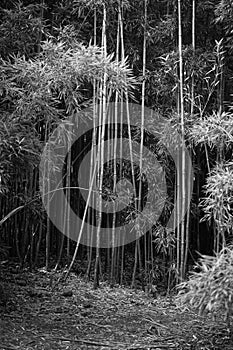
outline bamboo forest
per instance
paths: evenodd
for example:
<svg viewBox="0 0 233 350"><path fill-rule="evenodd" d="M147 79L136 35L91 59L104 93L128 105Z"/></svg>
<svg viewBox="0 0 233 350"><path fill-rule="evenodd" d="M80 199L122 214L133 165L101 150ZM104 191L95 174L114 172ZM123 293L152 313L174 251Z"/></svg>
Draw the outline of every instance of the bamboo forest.
<svg viewBox="0 0 233 350"><path fill-rule="evenodd" d="M233 50L233 0L1 0L0 7L0 350L101 349L233 349L233 196Z"/></svg>

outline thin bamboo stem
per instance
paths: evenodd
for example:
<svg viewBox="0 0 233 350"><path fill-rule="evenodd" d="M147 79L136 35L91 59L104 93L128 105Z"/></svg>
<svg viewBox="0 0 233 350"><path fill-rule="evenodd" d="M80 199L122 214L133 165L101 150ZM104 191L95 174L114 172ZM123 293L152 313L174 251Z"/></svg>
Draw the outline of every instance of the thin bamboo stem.
<svg viewBox="0 0 233 350"><path fill-rule="evenodd" d="M180 92L180 118L182 145L182 159L181 164L182 162L181 177L182 189L181 193L182 193L181 224L181 256L180 277L182 281L184 274L185 267L184 265L185 243L185 219L184 214L186 198L185 185L185 165L186 167L185 160L185 141L184 118L184 103L183 80L183 65L182 42L182 29L181 6L181 0L178 0L178 15L179 49L179 72L180 80L179 78Z"/></svg>

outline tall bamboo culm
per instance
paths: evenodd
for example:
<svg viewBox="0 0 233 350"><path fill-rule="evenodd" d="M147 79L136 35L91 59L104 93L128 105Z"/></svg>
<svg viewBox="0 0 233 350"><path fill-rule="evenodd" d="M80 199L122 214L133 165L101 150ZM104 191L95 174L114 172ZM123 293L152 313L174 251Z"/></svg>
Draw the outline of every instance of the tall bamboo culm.
<svg viewBox="0 0 233 350"><path fill-rule="evenodd" d="M182 143L181 166L181 231L180 254L180 269L179 274L182 281L184 277L185 268L184 264L185 254L185 219L184 215L186 195L185 186L185 141L184 118L184 104L183 81L183 66L182 43L182 25L181 4L181 0L178 0L178 35L179 57L179 73L180 107L180 122Z"/></svg>

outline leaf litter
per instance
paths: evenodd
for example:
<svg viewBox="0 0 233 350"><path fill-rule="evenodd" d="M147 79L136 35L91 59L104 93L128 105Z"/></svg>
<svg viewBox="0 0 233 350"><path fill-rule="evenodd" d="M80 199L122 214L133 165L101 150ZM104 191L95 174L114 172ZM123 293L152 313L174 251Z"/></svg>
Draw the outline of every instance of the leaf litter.
<svg viewBox="0 0 233 350"><path fill-rule="evenodd" d="M103 282L99 289L93 289L92 283L72 273L65 283L57 283L55 288L51 288L51 280L61 280L61 272L53 273L42 270L35 273L25 271L14 274L6 269L1 279L7 299L0 305L0 350L45 350L124 349L134 350L171 349L196 349L200 350L215 349L233 349L233 340L230 332L221 318L213 320L208 316L200 316L190 308L181 308L172 297L161 297L153 298L141 290L135 290L118 286L111 288Z"/></svg>

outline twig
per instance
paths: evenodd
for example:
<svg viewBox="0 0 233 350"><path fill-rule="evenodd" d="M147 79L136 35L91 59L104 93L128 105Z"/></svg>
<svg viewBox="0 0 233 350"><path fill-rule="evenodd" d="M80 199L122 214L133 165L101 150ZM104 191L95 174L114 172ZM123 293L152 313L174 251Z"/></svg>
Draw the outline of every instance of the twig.
<svg viewBox="0 0 233 350"><path fill-rule="evenodd" d="M168 327L164 325L158 323L153 320L145 318L144 319L144 320L149 322L159 327L163 327L162 328L168 329Z"/></svg>
<svg viewBox="0 0 233 350"><path fill-rule="evenodd" d="M53 338L49 338L51 339L63 341L76 342L86 344L88 345L99 346L111 347L111 348L116 346L115 344L113 345L112 343L112 345L108 343L104 343L96 342L91 340L79 339L66 338L60 337L51 337Z"/></svg>

